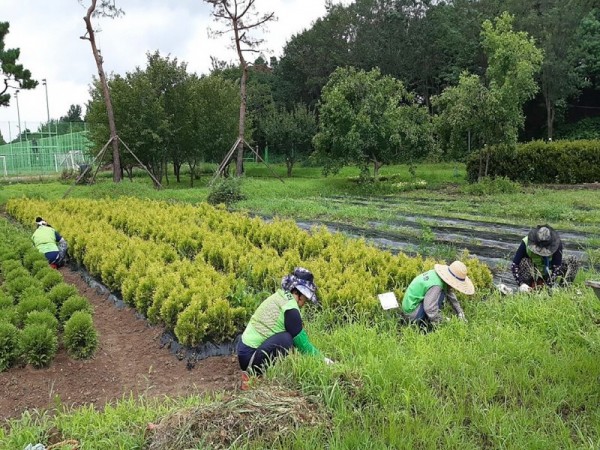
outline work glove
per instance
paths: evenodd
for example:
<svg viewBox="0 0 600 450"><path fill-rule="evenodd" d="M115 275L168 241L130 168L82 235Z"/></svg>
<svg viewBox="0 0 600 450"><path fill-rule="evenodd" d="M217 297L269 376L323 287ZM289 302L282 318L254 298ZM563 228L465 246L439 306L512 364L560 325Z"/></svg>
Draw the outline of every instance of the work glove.
<svg viewBox="0 0 600 450"><path fill-rule="evenodd" d="M525 293L531 292L532 290L532 288L526 284L524 283L519 286L519 291Z"/></svg>
<svg viewBox="0 0 600 450"><path fill-rule="evenodd" d="M499 291L504 295L509 295L513 293L513 289L510 287L502 283L501 283L496 286Z"/></svg>
<svg viewBox="0 0 600 450"><path fill-rule="evenodd" d="M334 363L334 361L326 357L324 357L324 362L328 365L333 365Z"/></svg>

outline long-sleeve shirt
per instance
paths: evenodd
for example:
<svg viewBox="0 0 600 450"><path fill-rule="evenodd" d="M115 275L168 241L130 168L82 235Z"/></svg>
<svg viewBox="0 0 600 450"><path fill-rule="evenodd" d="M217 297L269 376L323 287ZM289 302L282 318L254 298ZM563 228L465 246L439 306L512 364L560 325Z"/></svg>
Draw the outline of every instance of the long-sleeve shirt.
<svg viewBox="0 0 600 450"><path fill-rule="evenodd" d="M563 246L561 242L557 250L551 257L547 257L546 268L544 275L545 278L555 274L559 269L561 267L563 254ZM516 281L520 282L519 266L523 258L528 257L527 251L527 247L524 241L523 240L514 256L511 266L511 270Z"/></svg>
<svg viewBox="0 0 600 450"><path fill-rule="evenodd" d="M442 292L442 288L436 285L431 287L426 293L423 302L424 309L427 316L432 324L439 323L443 320L443 314L439 307L439 302L438 300ZM464 312L454 292L451 291L446 293L446 297L450 303L453 309L459 317L464 317Z"/></svg>

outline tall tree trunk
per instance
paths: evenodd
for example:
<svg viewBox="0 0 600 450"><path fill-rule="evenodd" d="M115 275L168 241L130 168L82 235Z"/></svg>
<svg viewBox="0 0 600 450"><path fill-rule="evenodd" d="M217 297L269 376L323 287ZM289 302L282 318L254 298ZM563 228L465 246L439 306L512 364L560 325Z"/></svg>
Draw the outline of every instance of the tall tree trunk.
<svg viewBox="0 0 600 450"><path fill-rule="evenodd" d="M189 162L188 163L190 170L190 187L194 187L195 171L196 163L193 164Z"/></svg>
<svg viewBox="0 0 600 450"><path fill-rule="evenodd" d="M245 134L245 123L247 100L247 89L248 65L244 57L241 46L240 37L239 22L234 19L234 28L236 48L242 69L242 74L240 84L240 101L239 124L238 137L240 138L237 149L236 176L240 177L243 173L244 138Z"/></svg>
<svg viewBox="0 0 600 450"><path fill-rule="evenodd" d="M383 165L383 163L375 159L374 162L374 180L377 181L378 179L379 174L379 170Z"/></svg>
<svg viewBox="0 0 600 450"><path fill-rule="evenodd" d="M122 172L120 162L118 137L114 117L114 113L112 103L104 70L102 57L96 45L94 30L91 23L91 19L96 7L97 0L92 0L91 4L87 11L86 15L84 19L89 37L85 38L89 40L91 45L98 71L99 77L103 92L108 119L113 152L113 181L117 183L122 180Z"/></svg>
<svg viewBox="0 0 600 450"><path fill-rule="evenodd" d="M552 102L546 94L545 99L547 118L547 137L550 142L553 137L553 126L555 118L555 114L556 112L555 107Z"/></svg>

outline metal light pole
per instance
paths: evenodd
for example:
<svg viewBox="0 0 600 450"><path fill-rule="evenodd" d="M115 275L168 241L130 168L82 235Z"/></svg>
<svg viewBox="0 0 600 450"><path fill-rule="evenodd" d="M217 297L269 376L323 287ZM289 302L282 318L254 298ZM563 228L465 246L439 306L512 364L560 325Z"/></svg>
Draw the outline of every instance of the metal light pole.
<svg viewBox="0 0 600 450"><path fill-rule="evenodd" d="M52 136L51 135L51 128L49 110L48 92L47 85L47 81L45 78L41 80L45 88L46 103L47 113L47 125L48 137Z"/></svg>
<svg viewBox="0 0 600 450"><path fill-rule="evenodd" d="M15 92L15 98L17 107L18 119L19 139L20 143L22 140L21 124L20 115L20 111L19 107L18 94L20 91L18 88Z"/></svg>
<svg viewBox="0 0 600 450"><path fill-rule="evenodd" d="M45 88L46 103L47 111L47 117L48 127L50 126L50 122L49 107L48 96L47 81L45 78L41 80Z"/></svg>

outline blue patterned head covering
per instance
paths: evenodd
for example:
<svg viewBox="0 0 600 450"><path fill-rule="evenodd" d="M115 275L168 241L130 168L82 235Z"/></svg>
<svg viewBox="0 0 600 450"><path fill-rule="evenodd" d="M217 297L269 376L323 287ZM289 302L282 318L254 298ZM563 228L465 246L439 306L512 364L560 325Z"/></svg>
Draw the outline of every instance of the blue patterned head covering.
<svg viewBox="0 0 600 450"><path fill-rule="evenodd" d="M295 288L309 299L312 303L317 304L319 303L316 293L317 287L314 282L314 275L308 270L301 267L296 267L292 273L282 278L281 287L288 292Z"/></svg>

